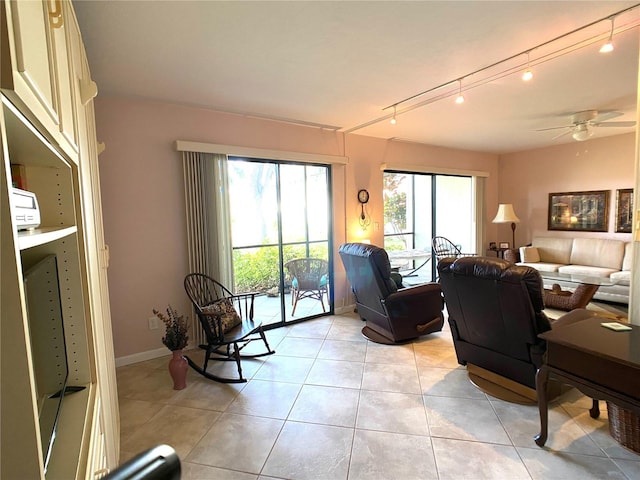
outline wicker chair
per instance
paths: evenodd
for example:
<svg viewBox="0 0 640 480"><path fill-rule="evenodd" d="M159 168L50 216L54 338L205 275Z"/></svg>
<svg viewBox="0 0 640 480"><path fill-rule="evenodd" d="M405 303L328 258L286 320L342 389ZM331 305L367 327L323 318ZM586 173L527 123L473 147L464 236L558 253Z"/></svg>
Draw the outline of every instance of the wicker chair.
<svg viewBox="0 0 640 480"><path fill-rule="evenodd" d="M328 287L328 263L326 260L314 258L300 258L289 261L284 265L291 277L291 299L293 307L291 316L295 315L295 311L299 300L306 298L312 298L320 301L324 313L326 311L323 298L325 295L329 296Z"/></svg>
<svg viewBox="0 0 640 480"><path fill-rule="evenodd" d="M437 236L432 239L432 247L434 255L437 261L441 260L443 258L447 258L452 257L457 258L465 256L476 256L476 253L463 253L457 245L453 244L448 238Z"/></svg>

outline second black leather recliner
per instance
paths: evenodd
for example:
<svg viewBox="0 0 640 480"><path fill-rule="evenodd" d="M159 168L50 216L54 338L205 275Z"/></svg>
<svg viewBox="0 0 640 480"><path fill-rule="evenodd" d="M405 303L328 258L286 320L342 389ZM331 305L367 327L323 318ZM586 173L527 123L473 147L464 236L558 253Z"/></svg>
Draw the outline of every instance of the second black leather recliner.
<svg viewBox="0 0 640 480"><path fill-rule="evenodd" d="M448 313L448 318L458 361L461 365L467 365L472 380L487 393L507 400L516 401L512 397L504 398L490 387L485 389L472 376L472 367L478 367L482 371L473 370L484 379L506 389L521 386L527 387L526 391L517 388L513 390L535 402L535 377L538 369L542 364L547 345L538 335L553 328L558 328L594 316L595 312L584 310L576 310L551 323L544 312L542 277L538 271L530 267L518 266L501 259L485 257L463 257L458 259L446 258L439 261L437 267ZM500 377L508 381L503 384ZM550 395L559 393L558 389Z"/></svg>

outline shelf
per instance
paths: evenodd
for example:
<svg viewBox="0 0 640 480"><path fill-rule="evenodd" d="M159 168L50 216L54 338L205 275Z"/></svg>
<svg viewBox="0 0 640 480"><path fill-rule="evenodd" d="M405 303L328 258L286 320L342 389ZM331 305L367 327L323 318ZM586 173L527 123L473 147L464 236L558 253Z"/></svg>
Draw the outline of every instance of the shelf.
<svg viewBox="0 0 640 480"><path fill-rule="evenodd" d="M31 230L27 230L18 232L18 245L20 250L23 250L55 241L77 233L77 226L71 226L69 227L44 227Z"/></svg>
<svg viewBox="0 0 640 480"><path fill-rule="evenodd" d="M4 116L6 125L6 131L10 146L10 154L13 159L28 159L30 164L37 166L58 168L63 165L69 168L69 163L44 135L37 129L33 125L11 102L4 94L1 97L1 101L5 108Z"/></svg>
<svg viewBox="0 0 640 480"><path fill-rule="evenodd" d="M91 418L93 413L91 409L95 401L95 389L93 385L87 383L84 390L66 395L62 403L58 423L57 434L53 444L51 456L45 478L60 479L72 479L77 478L79 465L86 454L83 444L87 426L87 418Z"/></svg>

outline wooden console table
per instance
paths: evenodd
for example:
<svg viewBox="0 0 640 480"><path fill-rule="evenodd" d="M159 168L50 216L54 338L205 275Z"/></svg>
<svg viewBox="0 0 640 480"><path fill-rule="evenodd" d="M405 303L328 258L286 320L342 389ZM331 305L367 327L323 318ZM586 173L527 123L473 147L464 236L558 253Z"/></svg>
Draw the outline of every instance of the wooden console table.
<svg viewBox="0 0 640 480"><path fill-rule="evenodd" d="M535 438L536 445L543 446L547 440L548 430L548 408L547 387L549 376L557 378L562 382L576 387L583 393L594 399L590 414L592 418L597 418L599 414L598 400L606 400L640 415L640 327L631 325L631 331L613 331L601 326L601 322L611 322L610 318L592 317L579 322L552 330L538 335L547 341L547 349L544 362L536 376L536 386L540 417L541 431Z"/></svg>

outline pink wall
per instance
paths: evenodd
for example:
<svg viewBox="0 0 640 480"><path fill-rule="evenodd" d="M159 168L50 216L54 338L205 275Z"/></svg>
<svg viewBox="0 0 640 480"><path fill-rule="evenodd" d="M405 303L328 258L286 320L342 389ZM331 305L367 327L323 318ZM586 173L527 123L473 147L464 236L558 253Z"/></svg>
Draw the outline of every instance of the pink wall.
<svg viewBox="0 0 640 480"><path fill-rule="evenodd" d="M567 237L582 236L619 239L625 241L631 241L631 234L615 233L615 209L616 189L634 188L635 142L635 134L631 133L580 142L574 142L558 146L504 155L500 157L499 184L499 198L501 203L513 203L515 211L521 221L516 228L516 245L524 245L530 242L533 236L563 236ZM609 205L609 220L608 233L547 231L548 193L583 191L610 190ZM500 226L500 238L511 238L511 231L508 226Z"/></svg>
<svg viewBox="0 0 640 480"><path fill-rule="evenodd" d="M148 320L154 308L163 309L169 303L180 312L190 312L190 307L181 283L188 269L187 265L181 156L175 149L175 141L180 140L349 157L348 165L334 167L333 183L335 250L342 243L359 239L357 190L364 187L372 193L369 208L373 221L382 224L382 163L421 165L453 169L486 171L490 173L486 190L487 215L492 217L498 202L498 156L408 143L395 142L355 135L344 136L340 133L181 106L99 96L95 104L98 140L106 143L106 150L99 156L106 242L110 248L109 282L115 353L117 358L164 348L161 342L162 330L148 330ZM337 309L350 303L349 290L341 263L335 260L335 304ZM382 244L382 230L368 235L373 244ZM496 225L488 224L487 238L495 237Z"/></svg>

